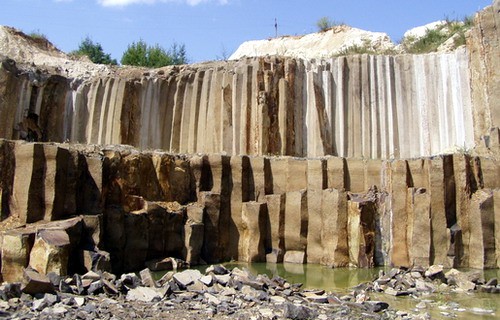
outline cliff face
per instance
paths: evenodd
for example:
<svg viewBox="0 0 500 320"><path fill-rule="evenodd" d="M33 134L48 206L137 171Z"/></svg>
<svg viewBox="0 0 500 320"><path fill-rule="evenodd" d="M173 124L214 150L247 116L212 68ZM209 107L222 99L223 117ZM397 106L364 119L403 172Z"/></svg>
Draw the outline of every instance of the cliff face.
<svg viewBox="0 0 500 320"><path fill-rule="evenodd" d="M59 264L59 269L69 272L93 267L81 261L83 253L102 254L102 249L109 253L114 272L140 270L146 261L172 256L196 264L202 261L212 263L231 260L268 262L319 263L335 266L370 267L376 265L406 266L440 264L448 267L499 268L500 233L495 232L500 220L499 163L492 158L459 154L411 160L362 160L333 157L306 159L287 157L263 157L208 155L181 156L162 152L139 152L132 148L119 147L107 148L88 146L14 142L2 140L0 144L0 163L3 168L12 168L1 178L3 227L10 226L3 234L2 272L7 279L16 279L22 267L38 265L48 268L49 262ZM59 230L68 234L71 240L59 249L67 259L44 262L32 253L33 241L47 241L39 233L45 230ZM493 151L500 152L499 145ZM73 265L63 263L71 260Z"/></svg>
<svg viewBox="0 0 500 320"><path fill-rule="evenodd" d="M416 157L437 154L454 147L471 148L474 144L474 127L469 74L469 56L467 50L463 49L447 54L380 56L361 55L341 57L319 62L276 58L259 58L166 69L161 73L138 78L102 77L80 82L53 75L46 76L35 83L19 69L4 62L0 73L4 97L0 110L2 125L0 136L11 139L18 138L17 125L29 111L39 115L43 141L76 141L84 143L113 144L129 144L142 148L160 148L171 152L192 153L196 152L258 155L277 154L311 157L329 155L378 159Z"/></svg>
<svg viewBox="0 0 500 320"><path fill-rule="evenodd" d="M471 78L475 132L476 139L486 134L490 128L499 127L500 123L500 61L499 57L500 37L500 1L494 0L493 5L478 13L475 19L475 28L473 28L468 40L468 45L470 52Z"/></svg>
<svg viewBox="0 0 500 320"><path fill-rule="evenodd" d="M444 54L382 56L356 55L320 61L267 57L157 69L91 67L83 73L78 62L64 60L64 68L49 64L39 67L4 58L0 70L0 138L0 164L1 252L3 278L17 282L25 266L36 266L41 273L56 269L66 272L95 268L98 261L110 263L115 272L139 270L147 260L173 256L194 263L229 260L308 263L321 263L335 266L412 265L442 264L450 267L499 268L500 254L499 168L500 142L498 92L498 1L476 16L477 25L469 35L467 48ZM68 140L66 144L12 141L21 137L27 140L61 142ZM162 149L152 152L121 146L94 146L128 144L141 149ZM43 230L58 230L56 240ZM448 150L463 151L438 156Z"/></svg>

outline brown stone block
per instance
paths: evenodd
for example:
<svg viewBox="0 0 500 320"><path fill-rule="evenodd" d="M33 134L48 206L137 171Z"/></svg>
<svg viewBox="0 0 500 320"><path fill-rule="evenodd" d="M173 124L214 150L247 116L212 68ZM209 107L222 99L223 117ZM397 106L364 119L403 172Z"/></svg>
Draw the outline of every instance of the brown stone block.
<svg viewBox="0 0 500 320"><path fill-rule="evenodd" d="M332 189L336 189L341 191L344 190L348 190L348 186L346 186L347 169L346 165L346 161L344 158L334 157L328 157L326 161L327 161L327 187Z"/></svg>
<svg viewBox="0 0 500 320"><path fill-rule="evenodd" d="M469 155L455 154L453 156L453 164L455 187L455 193L456 203L455 205L457 225L461 232L461 237L454 240L456 256L455 263L455 267L467 267L469 264L469 251L470 229L470 207L472 194L477 190L478 186L472 170L472 159Z"/></svg>
<svg viewBox="0 0 500 320"><path fill-rule="evenodd" d="M84 155L80 154L78 161L80 177L78 181L76 203L78 213L86 215L91 214L99 214L104 212L103 205L103 174L105 159L103 159L98 155ZM116 183L116 181L106 181L107 185L111 183ZM107 186L106 188L108 192L113 190ZM109 201L109 193L106 196L106 200ZM121 203L121 199L117 199L117 203ZM107 160L106 163L109 167L109 163Z"/></svg>
<svg viewBox="0 0 500 320"><path fill-rule="evenodd" d="M199 199L199 193L202 191L208 191L209 187L207 185L211 177L208 175L207 170L204 170L204 165L207 161L207 155L195 155L190 158L189 163L192 175L192 183L194 184L197 198Z"/></svg>
<svg viewBox="0 0 500 320"><path fill-rule="evenodd" d="M250 163L247 156L232 156L230 160L230 175L231 179L230 186L230 209L229 236L229 254L233 260L238 260L238 246L240 234L242 227L241 206L244 201L248 201L249 197L249 183L248 178Z"/></svg>
<svg viewBox="0 0 500 320"><path fill-rule="evenodd" d="M409 267L410 263L408 253L407 224L408 226L408 213L406 209L407 185L407 163L403 160L397 160L392 162L391 169L390 186L392 213L392 237L391 260L391 264L395 266L400 266Z"/></svg>
<svg viewBox="0 0 500 320"><path fill-rule="evenodd" d="M68 233L63 230L42 230L37 233L33 247L30 253L30 261L29 263L30 267L42 274L48 274L50 271L60 275L66 275L68 272L68 265L70 254L70 239Z"/></svg>
<svg viewBox="0 0 500 320"><path fill-rule="evenodd" d="M220 258L223 254L223 249L219 247L221 232L219 225L220 221L221 202L221 198L219 194L208 192L201 192L199 201L202 206L204 206L204 215L203 219L204 229L204 239L201 254L201 258L208 263L220 262Z"/></svg>
<svg viewBox="0 0 500 320"><path fill-rule="evenodd" d="M250 200L258 202L263 200L266 194L272 194L271 190L272 186L269 179L271 175L269 171L269 159L262 157L249 157L250 163L249 174L250 196ZM253 193L251 189L253 185Z"/></svg>
<svg viewBox="0 0 500 320"><path fill-rule="evenodd" d="M295 158L287 158L288 165L287 172L287 192L292 192L301 190L306 189L308 184L307 173L307 168L308 164L307 160L303 159Z"/></svg>
<svg viewBox="0 0 500 320"><path fill-rule="evenodd" d="M500 268L500 231L499 233L500 227L500 189L496 189L494 190L493 190L494 212L494 221L495 239L495 252L497 264L496 268Z"/></svg>
<svg viewBox="0 0 500 320"><path fill-rule="evenodd" d="M300 190L302 191L288 192L286 196L284 237L285 249L287 251L292 250L301 251L305 251L307 240L308 214L307 201L307 190Z"/></svg>
<svg viewBox="0 0 500 320"><path fill-rule="evenodd" d="M451 235L449 230L447 227L446 206L446 202L444 164L443 158L437 157L432 159L428 160L429 174L429 187L431 199L431 239L432 243L431 248L431 264L438 264L447 267L452 267L453 261L452 262L448 256L451 243Z"/></svg>
<svg viewBox="0 0 500 320"><path fill-rule="evenodd" d="M376 199L362 195L361 194L359 198L351 196L351 200L347 204L348 209L347 220L347 231L349 251L349 256L350 264L359 267L365 268L374 266L375 234Z"/></svg>
<svg viewBox="0 0 500 320"><path fill-rule="evenodd" d="M124 227L123 232L124 239L123 254L123 271L127 272L139 270L144 267L144 263L147 259L149 244L149 231L148 229L149 225L147 216L145 211L141 211L137 212L128 212L123 214L123 223ZM113 261L113 255L110 249L110 251Z"/></svg>
<svg viewBox="0 0 500 320"><path fill-rule="evenodd" d="M163 201L163 192L158 180L153 162L150 154L138 153L133 153L122 158L120 166L120 177L123 193L125 195L135 195L144 197L148 201Z"/></svg>
<svg viewBox="0 0 500 320"><path fill-rule="evenodd" d="M288 158L280 157L274 157L270 159L270 165L272 181L272 185L273 189L272 190L273 194L282 194L286 193L287 189L287 178Z"/></svg>
<svg viewBox="0 0 500 320"><path fill-rule="evenodd" d="M184 260L191 265L196 265L200 263L200 256L203 244L204 238L204 230L205 228L203 223L200 223L188 221L184 227L185 241L185 255Z"/></svg>
<svg viewBox="0 0 500 320"><path fill-rule="evenodd" d="M284 262L285 269L289 272L303 274L304 272L303 273L303 268L299 268L302 272L293 272L293 271L297 271L297 267L296 269L288 264L302 264L306 263L306 255L305 251L291 250L287 250L285 253L283 262Z"/></svg>
<svg viewBox="0 0 500 320"><path fill-rule="evenodd" d="M15 162L14 149L15 143L1 139L0 140L0 208L0 219L4 219L11 215L12 189L14 180L15 170Z"/></svg>
<svg viewBox="0 0 500 320"><path fill-rule="evenodd" d="M380 160L365 160L365 192L374 186L380 187L382 183L382 161Z"/></svg>
<svg viewBox="0 0 500 320"><path fill-rule="evenodd" d="M209 170L212 178L211 188L205 191L210 191L218 194L222 194L222 189L226 186L223 186L223 158L224 156L216 154L209 154L207 159L209 168L203 168Z"/></svg>
<svg viewBox="0 0 500 320"><path fill-rule="evenodd" d="M267 233L267 207L265 203L247 202L242 204L242 217L243 229L240 236L239 247L239 260L246 262L261 262L265 261L265 240Z"/></svg>
<svg viewBox="0 0 500 320"><path fill-rule="evenodd" d="M347 196L345 192L334 189L327 189L323 191L322 204L321 210L322 214L323 228L321 236L324 251L321 263L331 266L338 267L344 267L348 266L349 262L348 233L347 235Z"/></svg>
<svg viewBox="0 0 500 320"><path fill-rule="evenodd" d="M106 249L111 255L112 268L115 273L123 271L123 263L124 249L126 240L125 227L125 212L122 207L114 206L109 206L104 213L105 231L103 235L103 239L106 244Z"/></svg>
<svg viewBox="0 0 500 320"><path fill-rule="evenodd" d="M190 164L189 160L183 157L169 154L154 154L152 157L159 183L162 189L164 196L164 201L172 202L176 201L182 204L185 204L195 199L195 191L192 186Z"/></svg>
<svg viewBox="0 0 500 320"><path fill-rule="evenodd" d="M198 204L194 204L186 207L186 211L188 222L199 223L203 223L203 220L204 208Z"/></svg>
<svg viewBox="0 0 500 320"><path fill-rule="evenodd" d="M41 203L40 194L33 189L39 190L40 187L35 188L35 185L41 181L34 181L32 189L31 184L34 172L34 166L35 162L34 155L34 144L28 144L17 142L14 149L15 161L15 172L12 191L13 192L10 213L18 216L23 223L31 222L32 217L28 217L28 213L30 208L30 203ZM39 204L33 215L36 214L35 221L43 219L43 212L40 212ZM37 178L42 181L43 175L43 171L42 176Z"/></svg>
<svg viewBox="0 0 500 320"><path fill-rule="evenodd" d="M410 264L413 266L419 266L428 267L430 263L431 237L430 202L430 196L425 188L408 188L407 200L408 204L407 208L408 212L408 237Z"/></svg>
<svg viewBox="0 0 500 320"><path fill-rule="evenodd" d="M102 214L100 215L86 215L82 216L83 224L83 234L82 241L86 244L91 247L101 247L103 238L104 228L104 223L103 225L104 218Z"/></svg>
<svg viewBox="0 0 500 320"><path fill-rule="evenodd" d="M486 189L476 191L473 195L472 194L470 216L471 224L470 230L469 257L469 267L479 269L492 268L496 268L497 266L495 243L495 210L494 198L492 190Z"/></svg>
<svg viewBox="0 0 500 320"><path fill-rule="evenodd" d="M24 293L34 295L48 293L54 293L55 289L49 278L45 274L41 274L34 270L30 269L23 270L22 288L21 288Z"/></svg>
<svg viewBox="0 0 500 320"><path fill-rule="evenodd" d="M327 188L327 163L326 159L307 159L307 190L322 190Z"/></svg>
<svg viewBox="0 0 500 320"><path fill-rule="evenodd" d="M500 162L490 158L480 157L476 159L480 167L478 174L481 188L492 189L500 188Z"/></svg>
<svg viewBox="0 0 500 320"><path fill-rule="evenodd" d="M56 172L47 176L46 185L46 202L52 202L52 211L46 210L45 220L60 220L76 214L77 209L76 206L77 189L79 174L78 169L78 153L61 147L57 147L55 151L55 157L51 161L47 161L47 174L50 168ZM47 204L47 209L50 207Z"/></svg>
<svg viewBox="0 0 500 320"><path fill-rule="evenodd" d="M322 236L324 223L322 212L322 203L323 193L321 189L309 189L307 193L308 226L307 231L307 263L321 263L324 251L322 240Z"/></svg>
<svg viewBox="0 0 500 320"><path fill-rule="evenodd" d="M268 227L271 238L271 247L274 254L276 258L274 262L278 262L278 263L283 261L284 247L284 230L286 198L286 194L276 194L274 195L267 195L266 197L268 216L269 214L269 223Z"/></svg>
<svg viewBox="0 0 500 320"><path fill-rule="evenodd" d="M27 267L29 263L29 258L32 246L33 246L36 230L34 228L17 229L4 232L2 236L1 257L2 261L1 266L1 270L3 281L10 282L20 282L23 278L23 269Z"/></svg>
<svg viewBox="0 0 500 320"><path fill-rule="evenodd" d="M367 191L365 188L365 164L363 159L357 159L350 158L346 160L347 164L346 167L346 181L345 185L347 190L354 192L359 193Z"/></svg>
<svg viewBox="0 0 500 320"><path fill-rule="evenodd" d="M429 184L429 177L428 164L429 162L425 159L412 159L407 161L409 172L409 187L422 188L428 188Z"/></svg>

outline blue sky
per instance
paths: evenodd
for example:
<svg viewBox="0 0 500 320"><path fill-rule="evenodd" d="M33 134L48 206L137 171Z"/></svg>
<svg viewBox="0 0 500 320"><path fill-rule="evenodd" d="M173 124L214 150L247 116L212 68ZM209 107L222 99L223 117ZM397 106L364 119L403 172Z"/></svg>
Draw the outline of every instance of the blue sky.
<svg viewBox="0 0 500 320"><path fill-rule="evenodd" d="M0 9L0 24L15 27L27 33L34 31L42 32L60 49L66 52L76 49L83 38L88 36L103 46L105 52L110 54L119 61L128 44L142 39L149 44L158 44L168 49L173 42L185 44L190 62L214 60L232 52L244 41L274 37L274 18L278 21L278 35L299 35L316 31L316 21L324 16L357 28L388 33L393 41L399 40L405 31L413 27L445 18L461 18L491 4L492 0L355 0L172 0L3 0Z"/></svg>

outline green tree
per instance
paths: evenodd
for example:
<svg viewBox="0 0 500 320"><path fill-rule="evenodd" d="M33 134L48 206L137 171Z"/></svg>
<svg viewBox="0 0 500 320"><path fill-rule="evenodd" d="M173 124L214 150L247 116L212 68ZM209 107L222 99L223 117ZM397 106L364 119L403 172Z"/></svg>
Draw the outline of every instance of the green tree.
<svg viewBox="0 0 500 320"><path fill-rule="evenodd" d="M129 46L122 56L121 63L124 65L140 66L144 67L157 68L169 65L175 65L188 63L187 62L185 45L180 45L176 43L173 44L170 50L166 51L164 48L157 44L153 46L148 46L145 41L139 40L138 42L134 42Z"/></svg>
<svg viewBox="0 0 500 320"><path fill-rule="evenodd" d="M80 44L78 49L70 53L79 56L87 56L92 62L100 64L108 64L117 65L116 59L112 59L109 54L104 53L103 49L100 43L94 43L91 38L87 36Z"/></svg>
<svg viewBox="0 0 500 320"><path fill-rule="evenodd" d="M148 52L148 48L146 43L142 40L137 42L133 42L127 49L124 53L121 60L121 64L123 65L144 66L148 66L148 57L147 59Z"/></svg>
<svg viewBox="0 0 500 320"><path fill-rule="evenodd" d="M175 42L174 43L169 52L170 55L172 59L172 64L175 65L179 65L188 63L188 61L185 46L184 44L180 44L180 45Z"/></svg>

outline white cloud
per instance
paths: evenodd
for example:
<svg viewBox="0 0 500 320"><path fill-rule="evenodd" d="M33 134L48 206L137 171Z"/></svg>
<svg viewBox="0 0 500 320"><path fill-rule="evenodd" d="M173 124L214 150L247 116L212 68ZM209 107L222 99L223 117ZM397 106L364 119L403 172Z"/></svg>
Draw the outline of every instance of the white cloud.
<svg viewBox="0 0 500 320"><path fill-rule="evenodd" d="M181 2L189 4L187 5L195 6L201 3L210 2L215 2L221 4L227 4L229 0L96 0L100 5L108 7L122 7L134 4L153 4L159 2ZM57 0L60 1L65 1L63 0Z"/></svg>

